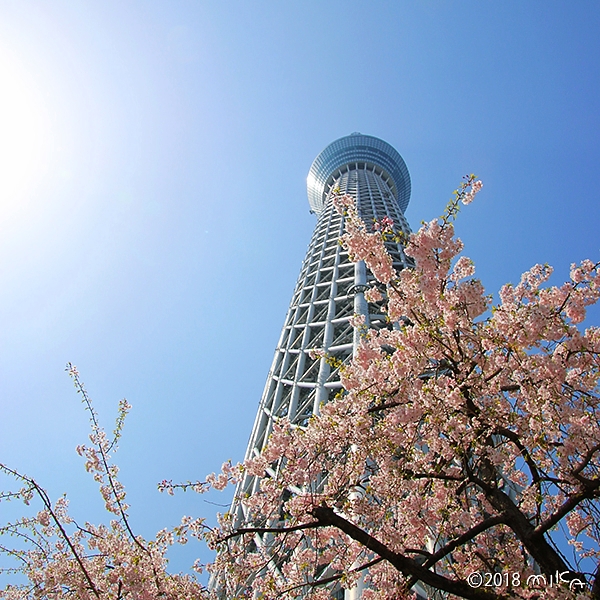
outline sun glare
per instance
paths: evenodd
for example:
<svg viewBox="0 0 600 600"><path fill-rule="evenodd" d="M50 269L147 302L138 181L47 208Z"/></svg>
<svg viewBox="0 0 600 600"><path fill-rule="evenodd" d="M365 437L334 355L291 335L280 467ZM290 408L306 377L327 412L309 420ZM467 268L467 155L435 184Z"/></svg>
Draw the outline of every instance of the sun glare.
<svg viewBox="0 0 600 600"><path fill-rule="evenodd" d="M34 186L45 167L44 162L47 158L44 151L47 141L47 120L42 99L29 73L0 52L0 202L4 203L21 199Z"/></svg>

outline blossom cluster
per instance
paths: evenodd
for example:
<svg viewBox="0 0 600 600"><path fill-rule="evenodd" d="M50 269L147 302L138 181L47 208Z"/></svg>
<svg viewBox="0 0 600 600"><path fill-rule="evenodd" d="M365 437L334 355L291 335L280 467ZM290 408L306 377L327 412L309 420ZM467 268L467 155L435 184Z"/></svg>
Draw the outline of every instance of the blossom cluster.
<svg viewBox="0 0 600 600"><path fill-rule="evenodd" d="M112 460L129 406L125 400L121 401L115 429L111 440L99 424L94 408L74 366L68 365L68 370L90 416L91 425L90 446L78 446L77 452L85 458L85 467L99 485L106 508L112 519L108 525L78 524L69 516L67 499L63 497L52 503L47 493L35 480L0 463L0 472L18 481L23 486L19 492L1 494L0 500L20 499L27 504L37 501L43 506L33 518L23 518L0 526L0 534L30 542L30 548L0 544L0 551L17 560L17 566L0 569L4 577L15 573L20 575L16 583L4 584L0 591L0 598L4 600L70 599L93 600L136 598L140 600L159 598L167 600L204 599L210 597L207 591L192 575L170 574L167 569L166 550L175 542L186 543L189 536L204 537L206 530L203 521L183 517L181 525L172 530L159 531L154 540L146 541L132 531L129 519L125 490L118 478L118 469Z"/></svg>
<svg viewBox="0 0 600 600"><path fill-rule="evenodd" d="M370 231L358 216L352 197L336 197L337 209L345 216L347 233L342 240L355 260L364 260L375 280L365 298L387 312L390 327L365 332L350 365L340 367L344 391L303 428L282 420L274 427L265 450L240 468L262 479L259 492L241 499L249 526L236 530L230 517L223 519L215 538L219 553L213 570L230 596L274 598L329 598L332 585L351 589L361 576L365 581L364 598L370 600L411 598L417 583L450 597L487 598L506 596L536 598L541 590L520 586L498 590L478 590L469 585L470 572L511 572L523 583L533 576L563 573L564 584L543 591L546 598L590 598L598 588L600 471L600 328L580 329L587 307L600 299L600 264L586 261L572 267L570 281L560 286L547 286L552 269L538 264L523 275L518 286L505 286L495 307L475 274L474 262L461 254L464 245L455 237L453 223L460 203L469 204L483 184L469 175L442 217L427 223L406 242L405 250L415 267L396 272L386 251L384 230L393 224L382 224ZM564 523L566 540L573 548L572 560L556 549L550 534ZM580 582L575 595L569 582ZM312 356L326 360L322 350Z"/></svg>
<svg viewBox="0 0 600 600"><path fill-rule="evenodd" d="M365 261L370 273L365 299L388 317L389 327L368 330L364 316L351 321L363 333L350 365L338 365L344 390L303 427L282 418L275 424L263 452L236 466L226 461L220 472L200 481L175 484L165 479L158 487L164 491L221 489L248 474L259 478L259 490L237 500L246 516L242 527L229 512L219 516L219 527L209 529L202 520L185 517L176 529L161 531L149 542L132 532L125 492L112 459L129 405L122 400L112 440L102 429L75 367L68 368L91 418L91 444L77 448L98 485L111 519L110 525L76 524L69 516L66 498L53 503L36 481L0 464L0 472L17 479L21 489L0 494L0 499L42 503L36 515L0 527L0 534L19 535L33 543L28 550L0 547L17 559L28 584L5 586L0 592L4 600L55 598L110 599L193 598L330 599L333 590L352 589L363 579L365 600L402 600L414 597L416 588L448 598L541 598L539 589L514 583L540 580L560 582L543 590L543 598L598 598L600 583L600 327L583 328L588 308L600 300L600 264L587 260L571 267L570 280L561 285L549 285L552 268L537 264L521 276L519 284L503 286L495 306L476 277L474 262L462 255L463 243L455 237L453 223L460 204L469 204L483 185L473 176L467 176L442 217L427 223L406 241L404 250L413 267L396 272L384 244L396 233L389 219L369 227L360 219L351 196L338 196L334 202L345 218L347 233L342 240L355 260ZM204 589L192 576L168 574L165 553L171 543L186 543L190 537L202 538L218 553L209 568L219 593ZM474 588L472 573L513 573L500 590ZM556 547L557 531L572 548L570 557ZM332 361L321 348L310 352L314 360Z"/></svg>

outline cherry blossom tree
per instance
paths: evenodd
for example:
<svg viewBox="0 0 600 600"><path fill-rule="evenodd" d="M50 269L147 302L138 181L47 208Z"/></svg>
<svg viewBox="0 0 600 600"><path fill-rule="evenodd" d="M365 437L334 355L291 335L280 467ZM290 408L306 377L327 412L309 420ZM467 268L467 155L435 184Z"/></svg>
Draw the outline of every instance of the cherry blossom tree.
<svg viewBox="0 0 600 600"><path fill-rule="evenodd" d="M247 474L261 478L260 491L242 500L253 516L241 529L228 513L220 517L220 527L211 530L200 520L185 519L174 531L163 530L150 542L132 532L124 490L112 459L129 405L122 401L112 439L104 433L75 367L68 368L92 421L91 445L78 448L99 487L112 521L109 525L78 525L69 517L65 498L53 503L37 481L1 464L0 471L18 481L21 489L0 495L0 500L38 501L40 512L0 527L0 534L15 536L23 545L0 545L0 551L11 555L26 583L0 589L0 597L8 600L53 598L111 599L278 598L331 598L332 589L351 589L362 579L364 600L411 598L416 590L429 597L496 598L600 598L600 414L599 410L600 328L583 328L587 308L600 297L600 265L587 261L571 267L571 280L561 286L547 286L551 267L537 265L524 274L517 286L504 285L497 305L487 296L452 227L460 205L472 201L482 184L468 176L441 218L426 224L408 240L400 240L392 222L387 219L371 227L361 221L351 198L338 196L335 203L346 218L347 233L343 240L355 260L364 260L374 277L366 299L388 318L388 328L370 330L361 316L353 319L362 336L352 363L344 367L317 349L314 354L340 368L344 391L303 428L280 419L261 455L240 465L224 464L222 472L199 482L176 486L165 480L158 487L171 493L177 488L222 489ZM217 588L208 592L192 576L168 574L164 552L175 541L185 542L191 536L206 540L218 553L210 568ZM384 245L391 241L403 243L414 267L396 274Z"/></svg>
<svg viewBox="0 0 600 600"><path fill-rule="evenodd" d="M243 528L234 528L231 515L221 517L221 528L209 537L219 554L212 568L224 598L330 598L332 585L350 589L363 577L365 600L411 598L417 589L430 597L495 598L600 598L600 513L600 412L599 408L600 327L582 328L587 308L600 298L599 264L587 260L571 268L570 281L558 287L545 284L553 271L548 265L536 265L523 275L517 285L504 285L495 306L474 274L473 262L461 254L464 245L454 235L453 223L461 203L470 203L482 184L470 175L440 218L426 224L406 242L406 252L415 266L396 274L384 243L398 238L391 222L379 223L373 229L360 220L351 197L337 197L337 208L347 217L344 243L355 260L364 260L374 277L367 299L387 314L389 328L367 329L362 318L354 318L363 335L351 365L339 367L344 390L303 428L281 418L261 455L233 468L229 465L215 481L218 488L246 473L262 478L259 492L242 500L253 516Z"/></svg>
<svg viewBox="0 0 600 600"><path fill-rule="evenodd" d="M170 575L166 569L166 549L176 541L184 544L190 534L201 535L203 521L186 519L174 531L164 530L158 533L155 540L147 541L133 532L129 521L125 490L118 478L118 469L111 458L117 446L129 405L125 400L121 401L115 429L111 440L99 425L97 415L75 367L68 364L68 370L90 416L91 426L90 445L77 447L77 452L85 458L85 466L99 485L106 509L113 519L109 525L78 524L68 515L68 502L64 496L53 503L44 489L36 480L0 463L0 472L17 481L21 489L0 494L0 501L22 501L27 505L40 505L39 513L0 526L0 552L14 559L14 566L0 569L5 578L10 573L20 575L21 583L2 586L0 598L7 600L45 599L119 600L129 598L141 600L163 598L167 600L205 598L206 590L190 575ZM7 537L17 541L12 545L4 542Z"/></svg>

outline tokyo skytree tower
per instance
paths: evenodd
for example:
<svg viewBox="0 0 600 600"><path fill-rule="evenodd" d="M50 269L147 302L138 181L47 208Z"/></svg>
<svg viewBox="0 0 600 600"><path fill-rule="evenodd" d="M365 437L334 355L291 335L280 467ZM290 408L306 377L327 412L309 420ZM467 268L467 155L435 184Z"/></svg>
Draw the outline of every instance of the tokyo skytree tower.
<svg viewBox="0 0 600 600"><path fill-rule="evenodd" d="M338 370L323 358L312 358L309 353L314 348L324 349L330 356L344 363L350 360L359 338L349 321L354 314L365 315L367 326L375 328L388 326L378 304L368 304L363 294L374 279L362 262L354 263L349 260L348 253L339 242L344 230L344 218L333 205L332 196L337 191L355 197L360 216L367 225L386 217L392 219L395 230L407 235L411 232L403 214L410 200L411 185L408 170L400 154L389 144L373 136L354 133L330 143L314 160L307 177L307 190L310 209L318 218L290 304L258 410L245 458L249 459L259 454L267 442L274 423L281 417L287 417L291 423L301 426L306 425L311 416L319 413L320 406L332 399L341 389ZM237 486L232 512L235 527L242 527L249 523L250 517L241 499L254 493L260 484L260 478L247 475ZM386 243L397 271L410 266L400 244ZM254 543L261 544L261 536L257 535Z"/></svg>

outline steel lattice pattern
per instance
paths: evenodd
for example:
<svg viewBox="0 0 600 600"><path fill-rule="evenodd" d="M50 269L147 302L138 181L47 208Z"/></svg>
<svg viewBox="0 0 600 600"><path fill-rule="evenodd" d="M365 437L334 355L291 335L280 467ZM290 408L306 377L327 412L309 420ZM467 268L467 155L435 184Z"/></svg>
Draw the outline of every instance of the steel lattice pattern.
<svg viewBox="0 0 600 600"><path fill-rule="evenodd" d="M248 448L246 458L257 455L265 445L275 420L285 416L293 423L303 427L312 415L319 413L319 406L333 397L341 388L337 369L333 369L324 359L312 359L308 352L314 348L323 348L331 356L343 362L350 360L356 340L349 318L356 314L366 314L368 326L383 327L386 322L375 304L367 305L364 296L365 286L373 280L362 263L351 263L347 252L338 242L344 231L344 219L332 205L331 196L334 190L349 194L356 198L361 218L368 224L387 216L392 219L397 229L408 235L410 230L394 194L395 187L386 172L376 165L361 161L353 161L336 168L325 195L324 205L307 251L286 318L260 405ZM254 492L259 483L258 478L248 477L238 487L236 498L242 498ZM407 265L402 248L397 244L389 244L395 266L398 271ZM236 518L239 523L247 521L242 502L235 502Z"/></svg>
<svg viewBox="0 0 600 600"><path fill-rule="evenodd" d="M352 134L331 144L315 159L308 178L309 203L319 218L306 254L280 337L247 449L246 458L258 455L266 444L275 421L285 416L297 426L305 426L312 415L318 414L320 406L341 391L338 369L333 367L323 358L311 358L310 349L322 348L331 356L347 364L359 339L349 320L355 314L365 315L367 324L375 328L390 326L381 313L381 305L366 303L364 292L374 281L362 262L353 263L339 241L344 231L344 219L334 207L331 198L335 190L352 195L356 200L360 216L367 225L386 217L392 218L396 231L408 235L410 231L402 210L408 203L410 195L410 179L404 161L391 146L379 139L359 134ZM237 487L232 509L234 524L238 527L253 525L242 500L258 490L260 478L246 476ZM388 245L397 271L408 266L402 247L394 242ZM256 534L255 544L268 546L268 539ZM274 465L270 476L275 476Z"/></svg>

